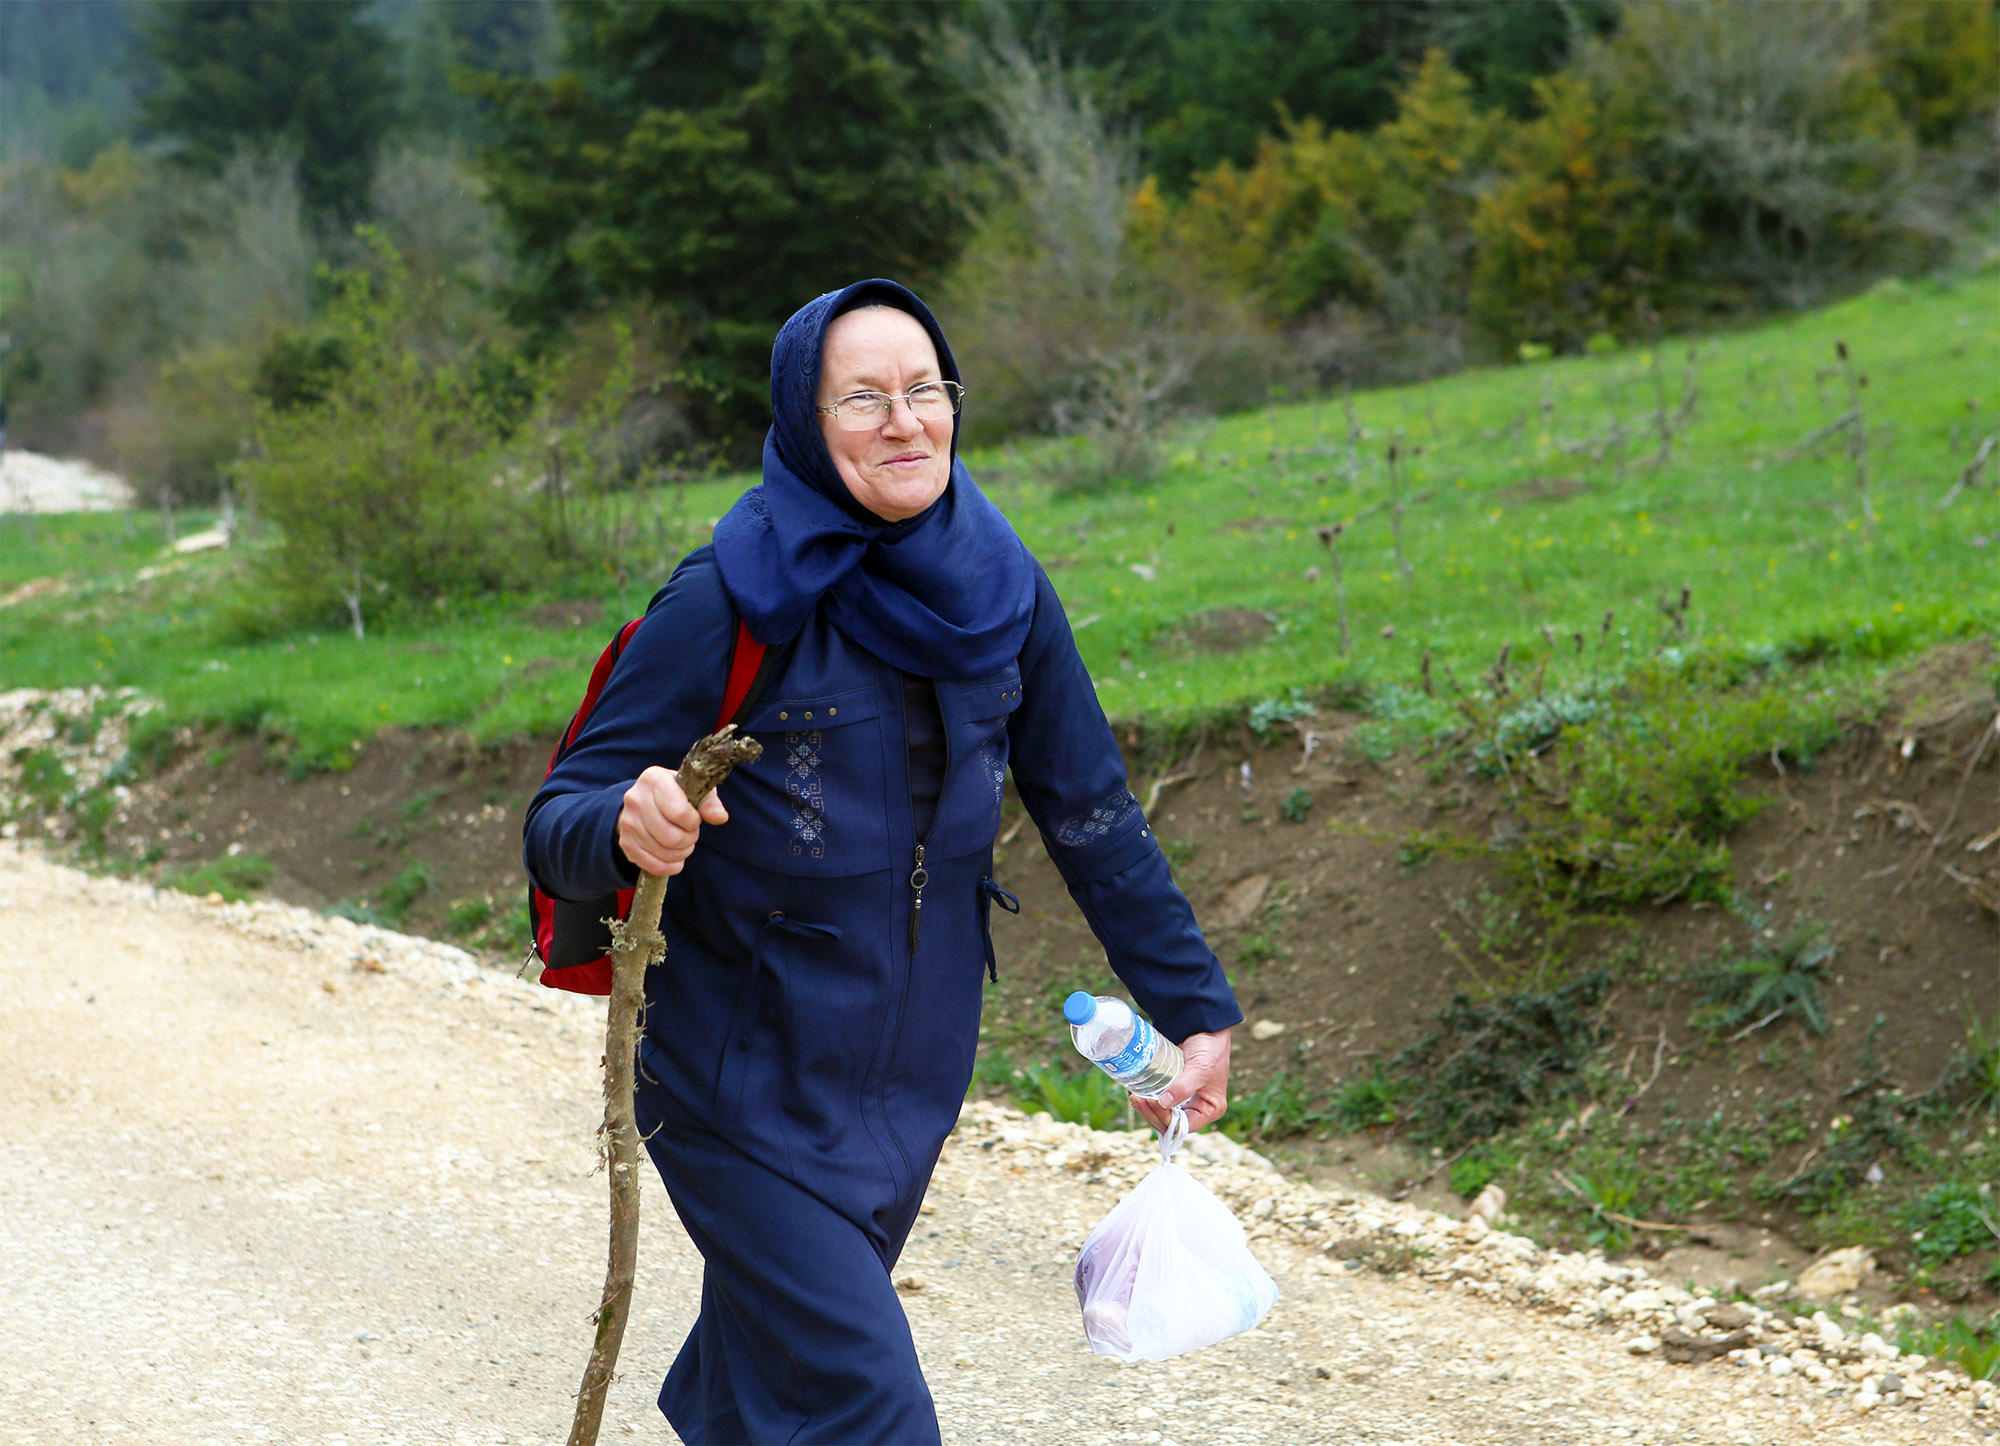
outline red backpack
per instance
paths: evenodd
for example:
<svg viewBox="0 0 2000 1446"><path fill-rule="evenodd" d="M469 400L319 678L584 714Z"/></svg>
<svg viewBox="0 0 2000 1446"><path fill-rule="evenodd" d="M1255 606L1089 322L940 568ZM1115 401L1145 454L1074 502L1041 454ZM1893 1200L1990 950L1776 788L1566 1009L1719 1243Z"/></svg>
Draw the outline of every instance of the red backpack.
<svg viewBox="0 0 2000 1446"><path fill-rule="evenodd" d="M628 918L635 890L626 889L582 902L556 899L529 882L528 905L531 941L528 965L541 962L540 982L546 986L591 995L608 995L611 991L610 931L606 917ZM724 696L716 727L734 721L741 725L770 675L777 655L754 638L747 625L739 619ZM641 617L628 622L605 648L592 671L584 697L550 757L548 773L572 750L627 644L645 619Z"/></svg>

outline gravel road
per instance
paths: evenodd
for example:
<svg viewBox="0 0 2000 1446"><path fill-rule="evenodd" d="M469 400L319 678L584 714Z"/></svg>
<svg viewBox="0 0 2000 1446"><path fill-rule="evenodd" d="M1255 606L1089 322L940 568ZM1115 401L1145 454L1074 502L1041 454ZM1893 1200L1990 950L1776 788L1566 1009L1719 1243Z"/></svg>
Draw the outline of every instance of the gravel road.
<svg viewBox="0 0 2000 1446"><path fill-rule="evenodd" d="M594 1174L599 1008L480 968L455 950L271 905L224 906L83 875L10 843L0 850L0 1151L0 1442L528 1443L563 1439L603 1269L604 1181ZM952 1140L898 1276L949 1443L1947 1443L2000 1437L2000 1409L1934 1370L1921 1397L1857 1410L1854 1379L1882 1363L1849 1365L1847 1376L1771 1375L1754 1349L1699 1367L1629 1353L1632 1330L1504 1302L1501 1270L1465 1263L1452 1282L1354 1268L1338 1247L1365 1227L1436 1243L1451 1224L1378 1202L1304 1192L1221 1140L1203 1140L1195 1171L1254 1220L1254 1246L1284 1293L1261 1330L1176 1362L1127 1368L1087 1353L1068 1276L1077 1245L1147 1163L1147 1145L972 1106ZM634 1313L604 1438L672 1441L651 1398L691 1318L701 1267L649 1179Z"/></svg>

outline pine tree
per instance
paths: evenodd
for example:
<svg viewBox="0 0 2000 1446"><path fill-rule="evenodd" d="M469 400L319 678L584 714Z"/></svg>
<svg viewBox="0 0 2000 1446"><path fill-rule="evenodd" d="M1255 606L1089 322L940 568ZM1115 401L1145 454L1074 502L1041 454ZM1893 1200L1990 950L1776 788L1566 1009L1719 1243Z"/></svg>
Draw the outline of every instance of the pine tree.
<svg viewBox="0 0 2000 1446"><path fill-rule="evenodd" d="M176 143L180 161L207 172L218 173L244 145L288 147L298 156L302 188L311 209L325 220L345 221L363 214L376 151L396 118L396 96L387 41L366 18L364 0L318 0L309 4L282 0L182 0L153 9L142 28L142 48L158 75L158 86L141 103L146 127Z"/></svg>
<svg viewBox="0 0 2000 1446"><path fill-rule="evenodd" d="M521 268L513 295L518 319L548 328L607 303L634 299L659 306L686 345L678 380L686 399L711 429L740 437L760 428L770 340L785 315L818 293L875 274L921 283L952 255L961 218L935 156L965 114L962 94L942 69L924 63L938 7L905 3L718 4L716 0L579 0L564 7L565 69L548 82L492 75L483 88L503 139L483 156L482 169L513 232Z"/></svg>

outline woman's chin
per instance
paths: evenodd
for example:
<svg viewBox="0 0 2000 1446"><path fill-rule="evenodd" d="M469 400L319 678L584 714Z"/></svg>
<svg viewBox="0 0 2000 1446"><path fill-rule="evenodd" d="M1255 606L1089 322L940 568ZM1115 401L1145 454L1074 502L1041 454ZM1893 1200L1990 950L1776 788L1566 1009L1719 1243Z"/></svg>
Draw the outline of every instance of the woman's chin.
<svg viewBox="0 0 2000 1446"><path fill-rule="evenodd" d="M865 488L850 488L859 503L869 511L891 522L901 521L920 514L942 495L947 478L930 477L880 481Z"/></svg>

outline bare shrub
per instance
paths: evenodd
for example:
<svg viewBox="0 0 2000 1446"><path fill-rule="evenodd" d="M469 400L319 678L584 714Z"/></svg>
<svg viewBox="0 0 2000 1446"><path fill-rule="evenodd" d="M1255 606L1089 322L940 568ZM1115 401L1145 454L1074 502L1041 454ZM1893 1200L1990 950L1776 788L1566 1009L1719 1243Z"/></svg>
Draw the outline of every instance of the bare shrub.
<svg viewBox="0 0 2000 1446"><path fill-rule="evenodd" d="M945 287L942 304L972 396L966 412L970 437L981 439L1045 430L1078 438L1073 485L1148 480L1158 469L1165 434L1179 418L1262 399L1274 370L1271 346L1242 305L1164 250L1142 251L1132 233L1139 172L1133 138L1110 123L1092 98L1054 59L1039 59L1004 34L984 52L982 82L993 123L993 143L959 178L973 220L971 241Z"/></svg>
<svg viewBox="0 0 2000 1446"><path fill-rule="evenodd" d="M1685 223L1716 236L1733 234L1734 246L1708 248L1723 276L1760 296L1796 306L1817 298L1845 263L1940 239L1949 223L1923 187L1916 144L1869 54L1868 10L1861 0L1790 0L1784 4L1741 4L1715 0L1630 0L1615 40L1593 47L1585 62L1598 83L1644 97L1660 116L1649 147L1656 193L1677 199Z"/></svg>

